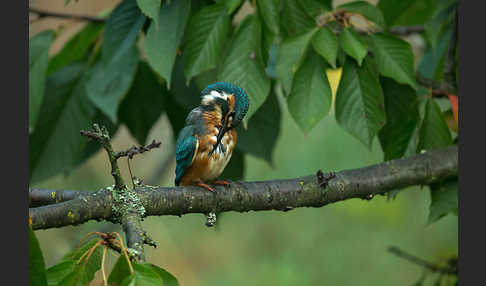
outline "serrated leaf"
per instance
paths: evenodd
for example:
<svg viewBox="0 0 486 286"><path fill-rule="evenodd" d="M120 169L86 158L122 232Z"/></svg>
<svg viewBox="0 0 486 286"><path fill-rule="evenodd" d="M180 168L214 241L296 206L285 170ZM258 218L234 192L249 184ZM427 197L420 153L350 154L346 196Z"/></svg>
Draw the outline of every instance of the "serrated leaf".
<svg viewBox="0 0 486 286"><path fill-rule="evenodd" d="M280 132L280 128L281 112L277 97L272 91L260 108L249 121L246 131L241 125L237 129L238 140L236 146L236 148L246 154L249 154L265 160L271 165L273 165L273 154Z"/></svg>
<svg viewBox="0 0 486 286"><path fill-rule="evenodd" d="M171 274L165 270L161 268L156 265L152 264L148 264L146 265L150 265L155 272L162 278L163 284L165 286L179 286L179 284L176 278Z"/></svg>
<svg viewBox="0 0 486 286"><path fill-rule="evenodd" d="M233 13L237 8L241 6L242 0L224 0L225 4L227 8L228 12L229 15Z"/></svg>
<svg viewBox="0 0 486 286"><path fill-rule="evenodd" d="M364 58L367 54L367 46L366 42L362 39L360 35L351 28L346 26L339 34L339 42L341 47L345 53L353 58L357 61L359 66L361 66Z"/></svg>
<svg viewBox="0 0 486 286"><path fill-rule="evenodd" d="M412 137L420 119L418 105L418 97L416 91L407 85L399 84L390 78L381 77L380 81L383 91L385 102L386 117L387 121L385 125L379 132L379 138L384 154L384 161L401 158L404 155L410 143Z"/></svg>
<svg viewBox="0 0 486 286"><path fill-rule="evenodd" d="M44 96L46 81L46 74L48 63L48 55L50 47L54 37L54 31L48 30L40 33L29 39L29 134L34 130Z"/></svg>
<svg viewBox="0 0 486 286"><path fill-rule="evenodd" d="M56 54L49 62L47 72L47 74L57 71L64 66L68 65L85 58L88 51L94 45L96 41L99 37L104 26L102 23L89 23L78 33L73 36L63 47L61 51Z"/></svg>
<svg viewBox="0 0 486 286"><path fill-rule="evenodd" d="M414 57L412 49L409 43L397 37L381 33L370 35L370 42L372 45L372 50L375 58L378 70L383 76L393 78L397 83L407 84L416 89L416 85L414 69Z"/></svg>
<svg viewBox="0 0 486 286"><path fill-rule="evenodd" d="M29 226L29 284L32 286L47 286L47 280L44 260L42 252L40 248L39 243L32 229Z"/></svg>
<svg viewBox="0 0 486 286"><path fill-rule="evenodd" d="M291 36L295 36L309 30L314 28L316 25L315 21L312 17L307 14L302 5L301 1L289 0L280 0L282 4L282 11L280 14L280 20L281 30L283 30L285 37Z"/></svg>
<svg viewBox="0 0 486 286"><path fill-rule="evenodd" d="M339 125L359 140L370 149L375 136L386 122L386 115L384 109L379 107L384 105L384 96L377 76L368 60L365 60L361 68L358 67L354 60L346 58L336 96L335 106L336 112L336 119Z"/></svg>
<svg viewBox="0 0 486 286"><path fill-rule="evenodd" d="M117 112L122 99L126 95L129 90L135 75L139 58L139 54L136 46L132 46L132 48L119 58L115 58L105 65L102 61L98 62L93 68L89 75L85 88L88 97L93 103L97 107L103 112L115 123L118 121Z"/></svg>
<svg viewBox="0 0 486 286"><path fill-rule="evenodd" d="M230 17L227 13L226 8L224 4L214 4L216 5L207 6L198 11L194 16L192 16L187 29L186 44L185 52L186 56L184 67L184 71L186 76L186 84L189 84L191 78L203 72L215 68L220 60L224 45L222 43L226 41L231 23Z"/></svg>
<svg viewBox="0 0 486 286"><path fill-rule="evenodd" d="M413 3L418 1L416 0L380 0L378 4L377 5L381 10L387 25L390 26L394 24L401 14L403 14L412 4ZM417 0L420 1L424 1L422 0Z"/></svg>
<svg viewBox="0 0 486 286"><path fill-rule="evenodd" d="M240 25L233 39L228 53L221 66L218 76L218 80L229 82L237 85L244 89L248 95L250 100L250 106L248 111L243 122L247 122L263 103L267 97L270 90L270 80L265 72L265 68L263 64L261 49L261 24L257 15L251 15L246 17Z"/></svg>
<svg viewBox="0 0 486 286"><path fill-rule="evenodd" d="M83 140L79 133L81 129L85 130L91 128L92 120L96 113L96 108L87 97L85 91L84 86L87 77L82 75L86 67L82 64L77 64L63 68L57 72L53 73L47 80L45 97L35 131L31 135L29 139L29 152L30 182L32 184L56 174L59 172L68 170L75 166L79 161L78 156L83 153L87 140Z"/></svg>
<svg viewBox="0 0 486 286"><path fill-rule="evenodd" d="M258 0L257 3L258 10L265 24L269 29L272 33L278 35L279 33L279 0Z"/></svg>
<svg viewBox="0 0 486 286"><path fill-rule="evenodd" d="M445 121L441 111L438 105L433 98L428 98L426 104L424 117L420 129L419 138L419 142L417 148L417 152L424 150L435 148L439 148L447 146L452 143L452 138L448 127Z"/></svg>
<svg viewBox="0 0 486 286"><path fill-rule="evenodd" d="M156 26L160 25L159 24L159 12L161 5L161 0L137 0L137 4L140 9L142 12L144 14L151 19L152 19Z"/></svg>
<svg viewBox="0 0 486 286"><path fill-rule="evenodd" d="M190 0L171 1L171 4L165 5L160 10L159 22L158 27L153 21L148 30L144 45L147 61L153 68L167 83L168 88L170 89L171 77L174 64L176 59L177 51L183 35L189 16L191 4Z"/></svg>
<svg viewBox="0 0 486 286"><path fill-rule="evenodd" d="M292 87L292 93L287 97L288 106L288 110L303 132L306 134L323 118L327 115L331 107L332 93L326 73L326 67L324 62L316 53L310 53L295 75Z"/></svg>
<svg viewBox="0 0 486 286"><path fill-rule="evenodd" d="M347 12L352 12L357 13L363 16L376 24L381 27L385 27L385 20L383 14L379 8L366 1L354 1L338 6L337 9L346 11Z"/></svg>
<svg viewBox="0 0 486 286"><path fill-rule="evenodd" d="M429 208L429 212L428 223L432 223L452 212L457 214L458 206L458 180L450 180L448 181L434 184L430 185L431 197L431 203Z"/></svg>
<svg viewBox="0 0 486 286"><path fill-rule="evenodd" d="M137 5L136 1L122 1L113 11L110 15L105 25L104 38L102 48L102 58L105 65L112 61L116 61L125 56L128 51L132 49L135 44L138 35L145 22L146 18L141 12Z"/></svg>
<svg viewBox="0 0 486 286"><path fill-rule="evenodd" d="M130 269L126 258L124 255L120 255L111 272L108 278L107 282L111 285L120 285L123 280L130 275Z"/></svg>
<svg viewBox="0 0 486 286"><path fill-rule="evenodd" d="M315 34L312 39L312 43L314 50L320 55L334 68L336 68L336 61L338 53L338 40L335 34L328 27L324 26L318 30Z"/></svg>
<svg viewBox="0 0 486 286"><path fill-rule="evenodd" d="M123 280L120 286L158 286L163 285L162 279L152 267L151 264L133 264L134 274L127 277Z"/></svg>
<svg viewBox="0 0 486 286"><path fill-rule="evenodd" d="M286 93L290 93L293 79L294 75L302 61L307 50L309 44L313 36L317 30L317 28L315 28L301 35L294 37L284 39L280 44L278 51L276 69L278 79L280 80Z"/></svg>
<svg viewBox="0 0 486 286"><path fill-rule="evenodd" d="M131 134L135 137L139 144L146 145L147 137L153 125L158 119L166 107L164 100L167 95L166 89L162 87L157 78L146 62L140 62L132 86L120 105L118 116L121 122L127 126Z"/></svg>

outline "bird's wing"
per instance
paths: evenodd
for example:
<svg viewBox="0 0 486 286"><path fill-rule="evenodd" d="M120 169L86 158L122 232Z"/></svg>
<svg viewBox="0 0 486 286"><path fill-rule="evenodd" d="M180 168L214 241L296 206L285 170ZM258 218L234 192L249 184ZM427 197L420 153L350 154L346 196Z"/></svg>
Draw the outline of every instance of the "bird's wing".
<svg viewBox="0 0 486 286"><path fill-rule="evenodd" d="M182 129L179 134L176 145L176 174L175 185L178 186L183 177L185 172L189 167L192 163L196 155L199 144L197 137L195 135L194 128L191 124L191 126L187 126Z"/></svg>

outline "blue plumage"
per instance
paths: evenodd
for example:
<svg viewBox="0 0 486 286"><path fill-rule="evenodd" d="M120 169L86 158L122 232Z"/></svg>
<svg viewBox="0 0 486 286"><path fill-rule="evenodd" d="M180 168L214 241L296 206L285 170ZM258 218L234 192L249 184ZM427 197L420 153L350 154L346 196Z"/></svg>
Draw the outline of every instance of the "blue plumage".
<svg viewBox="0 0 486 286"><path fill-rule="evenodd" d="M224 92L228 94L234 94L236 99L235 104L234 110L236 115L234 120L231 126L236 127L242 121L249 108L250 101L245 91L240 87L236 85L230 83L224 82L216 82L218 83L211 84L206 88L202 92L202 96L209 93L213 90L220 92Z"/></svg>
<svg viewBox="0 0 486 286"><path fill-rule="evenodd" d="M195 128L192 124L183 128L180 132L177 141L176 146L176 174L175 185L178 186L184 174L184 173L191 164L197 147L197 139L194 135Z"/></svg>

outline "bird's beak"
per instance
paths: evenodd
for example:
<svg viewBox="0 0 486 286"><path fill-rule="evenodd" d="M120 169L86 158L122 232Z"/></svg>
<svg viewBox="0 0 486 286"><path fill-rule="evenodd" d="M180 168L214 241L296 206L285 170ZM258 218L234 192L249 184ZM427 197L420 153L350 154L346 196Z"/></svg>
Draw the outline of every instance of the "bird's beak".
<svg viewBox="0 0 486 286"><path fill-rule="evenodd" d="M227 117L226 117L223 122L223 126L222 127L219 131L219 132L217 136L217 141L213 148L210 152L209 155L211 155L218 147L221 142L222 139L224 135L229 129L227 126Z"/></svg>

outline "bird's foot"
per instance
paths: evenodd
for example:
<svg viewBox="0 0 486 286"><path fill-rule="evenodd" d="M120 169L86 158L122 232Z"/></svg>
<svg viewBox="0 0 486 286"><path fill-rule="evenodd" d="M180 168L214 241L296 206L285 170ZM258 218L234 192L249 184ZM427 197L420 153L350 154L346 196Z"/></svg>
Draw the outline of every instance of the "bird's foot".
<svg viewBox="0 0 486 286"><path fill-rule="evenodd" d="M228 186L231 184L226 180L217 180L213 182L213 184L218 185Z"/></svg>
<svg viewBox="0 0 486 286"><path fill-rule="evenodd" d="M210 186L202 182L197 182L197 185L202 187L210 191L210 192L214 192L214 188L213 188Z"/></svg>

